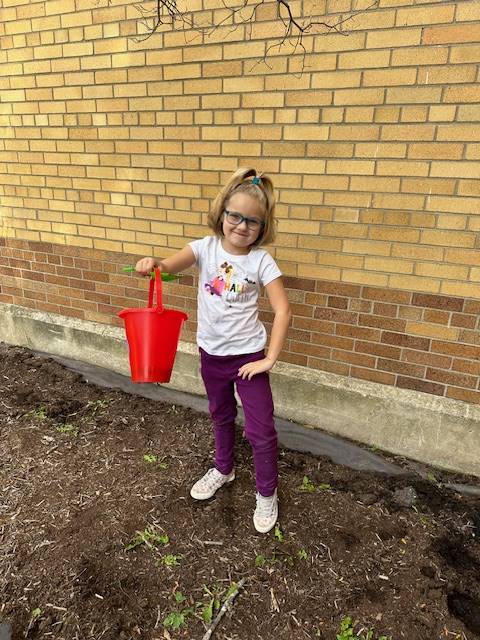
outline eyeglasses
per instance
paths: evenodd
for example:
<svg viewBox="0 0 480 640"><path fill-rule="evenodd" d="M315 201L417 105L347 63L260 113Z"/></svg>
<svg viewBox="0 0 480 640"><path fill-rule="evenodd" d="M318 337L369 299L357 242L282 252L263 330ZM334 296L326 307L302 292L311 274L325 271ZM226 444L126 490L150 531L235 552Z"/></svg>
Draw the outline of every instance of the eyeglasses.
<svg viewBox="0 0 480 640"><path fill-rule="evenodd" d="M245 222L248 229L252 231L256 231L262 228L265 223L261 220L257 218L251 217L246 217L239 213L234 211L224 210L224 213L227 221L232 225L237 226L244 222Z"/></svg>

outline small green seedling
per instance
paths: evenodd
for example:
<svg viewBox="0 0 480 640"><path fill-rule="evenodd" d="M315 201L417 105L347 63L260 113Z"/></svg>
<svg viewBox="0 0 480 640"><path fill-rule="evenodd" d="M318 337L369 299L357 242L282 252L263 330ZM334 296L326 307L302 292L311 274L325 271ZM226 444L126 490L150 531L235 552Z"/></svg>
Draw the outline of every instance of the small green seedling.
<svg viewBox="0 0 480 640"><path fill-rule="evenodd" d="M308 559L308 555L305 549L304 550L303 548L298 550L297 555L300 560L306 560Z"/></svg>
<svg viewBox="0 0 480 640"><path fill-rule="evenodd" d="M98 412L102 409L106 409L109 405L109 401L108 401L100 399L93 401L89 401L86 406L86 408L91 410L93 415L95 416L97 412Z"/></svg>
<svg viewBox="0 0 480 640"><path fill-rule="evenodd" d="M142 532L137 532L137 534L129 544L125 547L125 551L132 550L139 546L144 544L149 547L153 547L157 544L165 545L169 543L169 536L165 534L157 534L154 526L149 526Z"/></svg>
<svg viewBox="0 0 480 640"><path fill-rule="evenodd" d="M179 612L174 611L170 612L163 622L164 627L170 627L174 629L174 630L178 630L186 624L186 620L191 610L187 608Z"/></svg>
<svg viewBox="0 0 480 640"><path fill-rule="evenodd" d="M184 556L180 554L176 555L172 554L168 554L168 555L162 557L161 562L167 566L170 567L175 566L179 566L183 557Z"/></svg>
<svg viewBox="0 0 480 640"><path fill-rule="evenodd" d="M283 542L284 540L284 534L278 522L275 526L274 532L274 536L279 542Z"/></svg>
<svg viewBox="0 0 480 640"><path fill-rule="evenodd" d="M156 463L157 461L157 456L153 454L144 454L143 459L146 462L150 464Z"/></svg>
<svg viewBox="0 0 480 640"><path fill-rule="evenodd" d="M255 557L255 566L258 567L262 567L266 564L267 560L265 556L261 554L260 554Z"/></svg>
<svg viewBox="0 0 480 640"><path fill-rule="evenodd" d="M43 612L42 612L41 608L37 607L31 611L31 613L29 623L24 635L27 637L30 631L35 624L40 618Z"/></svg>
<svg viewBox="0 0 480 640"><path fill-rule="evenodd" d="M154 454L144 454L143 457L144 462L148 463L149 464L156 464L157 467L163 470L167 469L168 468L168 464L162 461L158 461L158 456Z"/></svg>
<svg viewBox="0 0 480 640"><path fill-rule="evenodd" d="M354 633L353 622L351 617L347 616L341 620L340 625L340 633L336 635L336 640L348 640L353 637Z"/></svg>
<svg viewBox="0 0 480 640"><path fill-rule="evenodd" d="M25 417L33 417L41 421L45 420L47 417L47 410L46 406L42 404L36 408L24 414Z"/></svg>
<svg viewBox="0 0 480 640"><path fill-rule="evenodd" d="M359 640L392 640L391 636L379 635L381 636L376 636L373 628L368 629L365 636L360 630L357 634L354 629L355 626L351 617L347 616L343 618L340 624L340 633L336 635L336 640L349 640L352 638L356 638Z"/></svg>
<svg viewBox="0 0 480 640"><path fill-rule="evenodd" d="M194 609L191 607L185 607L178 610L172 611L166 617L163 622L163 626L166 628L170 627L175 630L181 629L186 623L188 617L194 613ZM176 592L174 596L176 604L179 605L186 601L186 597L180 592Z"/></svg>
<svg viewBox="0 0 480 640"><path fill-rule="evenodd" d="M318 489L321 490L327 490L331 489L331 485L328 483L321 483L318 485Z"/></svg>
<svg viewBox="0 0 480 640"><path fill-rule="evenodd" d="M78 434L78 428L73 425L69 423L65 423L64 425L60 425L56 427L56 431L60 433L74 435L72 436L77 436Z"/></svg>
<svg viewBox="0 0 480 640"><path fill-rule="evenodd" d="M302 481L301 490L308 492L314 492L315 490L315 486L308 476L304 475Z"/></svg>
<svg viewBox="0 0 480 640"><path fill-rule="evenodd" d="M212 621L214 613L218 611L221 605L220 594L220 590L218 585L210 588L204 585L203 590L205 594L208 598L207 603L197 603L201 611L201 616L203 621L208 624Z"/></svg>

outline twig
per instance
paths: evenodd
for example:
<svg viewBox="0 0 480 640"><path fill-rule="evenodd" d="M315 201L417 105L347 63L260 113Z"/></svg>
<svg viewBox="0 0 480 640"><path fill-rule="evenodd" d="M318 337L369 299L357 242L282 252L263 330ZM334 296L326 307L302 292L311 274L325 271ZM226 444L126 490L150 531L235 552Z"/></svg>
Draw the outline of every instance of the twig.
<svg viewBox="0 0 480 640"><path fill-rule="evenodd" d="M226 611L230 609L232 605L234 600L243 586L245 582L245 578L242 578L238 583L236 588L225 600L221 608L202 638L202 640L209 640L212 636L215 629L226 612Z"/></svg>

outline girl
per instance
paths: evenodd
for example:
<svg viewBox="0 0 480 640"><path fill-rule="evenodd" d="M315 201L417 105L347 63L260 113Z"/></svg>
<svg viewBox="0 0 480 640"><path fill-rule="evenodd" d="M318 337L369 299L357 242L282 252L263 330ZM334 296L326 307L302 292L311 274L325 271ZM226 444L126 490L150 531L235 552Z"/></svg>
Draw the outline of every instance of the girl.
<svg viewBox="0 0 480 640"><path fill-rule="evenodd" d="M277 438L273 415L274 410L268 372L276 362L285 340L291 314L280 271L272 257L260 247L274 240L274 198L272 181L266 175L257 175L255 169L239 168L214 200L207 222L214 234L189 243L181 251L161 261L145 257L136 264L136 272L147 275L157 266L163 271L170 273L182 271L195 264L199 267L197 341L199 346L202 378L206 388L215 437L215 465L191 488L191 496L199 501L211 498L221 486L234 480L234 445L237 408L234 392L236 386L245 414L245 434L252 447L256 478L257 497L253 520L256 530L265 533L275 526L278 515L277 488ZM268 350L265 356L266 331L258 316L258 295L264 286L275 315Z"/></svg>

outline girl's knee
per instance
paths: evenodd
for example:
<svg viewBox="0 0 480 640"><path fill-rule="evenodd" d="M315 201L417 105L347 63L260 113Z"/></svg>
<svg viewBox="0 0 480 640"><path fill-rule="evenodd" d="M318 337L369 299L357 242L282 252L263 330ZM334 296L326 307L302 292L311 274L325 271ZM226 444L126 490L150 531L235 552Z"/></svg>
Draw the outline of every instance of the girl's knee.
<svg viewBox="0 0 480 640"><path fill-rule="evenodd" d="M259 452L270 451L277 448L278 444L278 438L274 426L270 429L259 431L255 428L249 429L246 424L245 431L245 436L254 450Z"/></svg>

